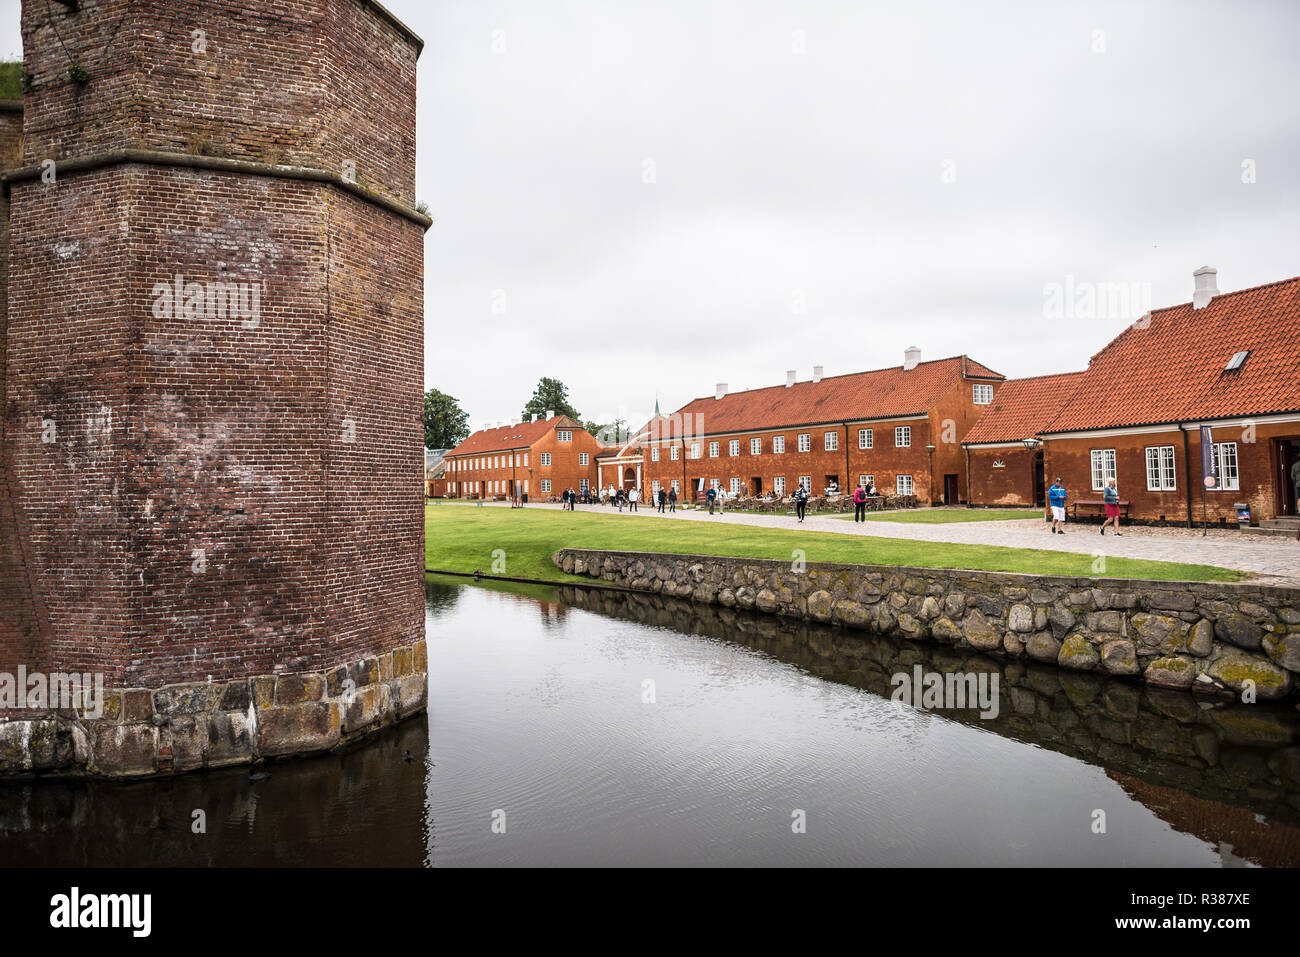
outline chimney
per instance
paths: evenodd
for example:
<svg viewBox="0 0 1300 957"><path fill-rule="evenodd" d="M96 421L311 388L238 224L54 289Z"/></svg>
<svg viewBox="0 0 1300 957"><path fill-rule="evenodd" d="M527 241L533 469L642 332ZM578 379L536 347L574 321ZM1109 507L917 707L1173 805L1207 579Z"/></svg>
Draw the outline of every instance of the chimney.
<svg viewBox="0 0 1300 957"><path fill-rule="evenodd" d="M909 371L915 368L921 362L921 348L914 346L905 348L904 355L903 371Z"/></svg>
<svg viewBox="0 0 1300 957"><path fill-rule="evenodd" d="M1220 294L1216 284L1217 271L1214 267L1203 266L1193 272L1195 283L1193 301L1193 308L1198 310L1208 305L1214 296Z"/></svg>
<svg viewBox="0 0 1300 957"><path fill-rule="evenodd" d="M796 370L787 370L787 376L786 387L791 387L795 384L796 378Z"/></svg>
<svg viewBox="0 0 1300 957"><path fill-rule="evenodd" d="M716 383L715 400L719 400L727 394L727 383L723 382Z"/></svg>
<svg viewBox="0 0 1300 957"><path fill-rule="evenodd" d="M815 365L813 368L813 372L811 381L814 383L819 383L823 375L823 365Z"/></svg>
<svg viewBox="0 0 1300 957"><path fill-rule="evenodd" d="M547 410L546 415L547 420L554 419L556 414L554 410Z"/></svg>

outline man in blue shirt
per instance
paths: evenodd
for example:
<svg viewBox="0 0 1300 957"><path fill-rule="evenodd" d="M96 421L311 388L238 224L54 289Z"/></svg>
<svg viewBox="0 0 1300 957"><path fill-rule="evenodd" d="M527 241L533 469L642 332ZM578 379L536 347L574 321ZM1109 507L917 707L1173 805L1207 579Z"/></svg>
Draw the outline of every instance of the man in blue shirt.
<svg viewBox="0 0 1300 957"><path fill-rule="evenodd" d="M1061 478L1057 477L1054 484L1048 490L1048 499L1052 515L1051 532L1064 534L1063 526L1065 522L1065 506L1068 494L1061 483Z"/></svg>

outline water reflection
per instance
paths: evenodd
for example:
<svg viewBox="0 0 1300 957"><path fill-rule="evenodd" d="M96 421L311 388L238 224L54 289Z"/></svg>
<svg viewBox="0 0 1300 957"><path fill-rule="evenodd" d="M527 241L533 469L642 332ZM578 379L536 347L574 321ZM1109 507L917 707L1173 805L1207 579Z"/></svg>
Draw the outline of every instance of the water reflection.
<svg viewBox="0 0 1300 957"><path fill-rule="evenodd" d="M506 590L430 577L426 582L431 711L348 753L267 766L254 780L246 768L137 783L46 782L0 786L0 862L10 866L182 865L453 866L538 864L1183 865L1300 865L1300 758L1296 713L1289 708L1227 705L1042 666L656 597L515 585ZM890 676L918 665L924 670L997 673L1001 691L999 716L981 721L975 711L921 712L892 704ZM1090 830L1097 809L1107 812L1107 833ZM205 811L207 833L193 833L194 810ZM807 821L806 834L791 829L797 813Z"/></svg>

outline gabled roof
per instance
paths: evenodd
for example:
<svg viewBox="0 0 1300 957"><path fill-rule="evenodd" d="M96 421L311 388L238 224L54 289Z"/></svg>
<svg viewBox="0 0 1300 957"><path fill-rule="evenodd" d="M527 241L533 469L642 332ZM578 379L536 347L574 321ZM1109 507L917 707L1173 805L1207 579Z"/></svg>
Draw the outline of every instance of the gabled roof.
<svg viewBox="0 0 1300 957"><path fill-rule="evenodd" d="M425 470L429 473L435 473L443 468L448 449L429 449L425 448Z"/></svg>
<svg viewBox="0 0 1300 957"><path fill-rule="evenodd" d="M1084 372L1066 373L1008 380L995 390L994 400L965 438L963 444L1014 442L1033 437L1057 416L1084 376Z"/></svg>
<svg viewBox="0 0 1300 957"><path fill-rule="evenodd" d="M1130 326L1093 357L1074 394L1043 432L1051 433L1154 424L1162 424L1300 411L1300 277L1215 296L1206 307L1194 311L1191 302L1157 310ZM1224 371L1234 353L1250 350L1240 370Z"/></svg>
<svg viewBox="0 0 1300 957"><path fill-rule="evenodd" d="M508 425L474 432L446 455L457 456L529 448L550 430L561 426L582 429L582 425L566 415L561 415L549 419Z"/></svg>
<svg viewBox="0 0 1300 957"><path fill-rule="evenodd" d="M824 378L817 382L805 381L730 393L721 398L708 397L696 398L670 417L702 415L702 435L925 414L956 384L963 372L967 377L1000 381L1004 376L963 355L920 363L909 371L900 366Z"/></svg>

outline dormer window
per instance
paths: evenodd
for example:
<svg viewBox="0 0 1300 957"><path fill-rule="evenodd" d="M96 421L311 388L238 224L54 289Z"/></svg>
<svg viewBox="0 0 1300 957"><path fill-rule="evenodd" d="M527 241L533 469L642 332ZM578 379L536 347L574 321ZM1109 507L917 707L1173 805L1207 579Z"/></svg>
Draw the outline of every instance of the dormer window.
<svg viewBox="0 0 1300 957"><path fill-rule="evenodd" d="M1225 367L1224 371L1237 371L1241 369L1250 353L1250 349L1236 352Z"/></svg>

